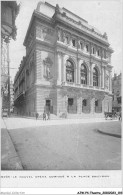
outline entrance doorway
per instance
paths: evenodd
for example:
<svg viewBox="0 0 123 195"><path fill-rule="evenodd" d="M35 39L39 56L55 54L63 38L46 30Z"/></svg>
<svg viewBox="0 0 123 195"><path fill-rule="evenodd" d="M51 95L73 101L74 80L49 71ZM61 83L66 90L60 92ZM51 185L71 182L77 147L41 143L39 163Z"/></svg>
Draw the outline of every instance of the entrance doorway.
<svg viewBox="0 0 123 195"><path fill-rule="evenodd" d="M50 113L53 113L53 107L51 103L51 100L49 99L47 99L45 104L46 108L46 112L49 112L50 110Z"/></svg>
<svg viewBox="0 0 123 195"><path fill-rule="evenodd" d="M77 112L77 106L76 106L74 98L68 98L68 109L67 107L68 113L72 113L70 114L74 113L73 114Z"/></svg>

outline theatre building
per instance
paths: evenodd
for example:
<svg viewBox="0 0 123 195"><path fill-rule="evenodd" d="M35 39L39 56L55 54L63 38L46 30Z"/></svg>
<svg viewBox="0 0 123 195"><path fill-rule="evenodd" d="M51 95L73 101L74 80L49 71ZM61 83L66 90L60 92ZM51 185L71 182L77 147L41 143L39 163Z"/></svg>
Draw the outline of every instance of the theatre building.
<svg viewBox="0 0 123 195"><path fill-rule="evenodd" d="M90 115L98 114L102 114L106 111L112 111L112 91L111 74L112 70L111 61L111 55L113 52L108 41L107 33L102 34L94 27L88 24L88 22L65 8L60 8L59 5L53 6L46 2L40 2L34 11L25 37L24 44L26 48L26 55L22 60L18 71L15 77L14 84L15 97L14 102L15 109L18 114L34 116L36 112L41 113L46 109L49 109L51 113L60 116L65 113L69 115L76 114L83 115L92 114Z"/></svg>

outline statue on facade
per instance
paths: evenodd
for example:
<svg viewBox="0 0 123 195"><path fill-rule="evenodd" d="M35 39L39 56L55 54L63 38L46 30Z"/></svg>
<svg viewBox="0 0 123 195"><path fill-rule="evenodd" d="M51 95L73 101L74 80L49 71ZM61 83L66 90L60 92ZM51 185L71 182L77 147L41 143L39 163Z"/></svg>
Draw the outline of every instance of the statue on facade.
<svg viewBox="0 0 123 195"><path fill-rule="evenodd" d="M60 9L58 4L56 4L55 11L55 13L60 13Z"/></svg>
<svg viewBox="0 0 123 195"><path fill-rule="evenodd" d="M44 77L47 79L51 79L52 77L51 72L51 68L53 63L51 59L48 57L43 61L44 65Z"/></svg>
<svg viewBox="0 0 123 195"><path fill-rule="evenodd" d="M61 41L61 33L59 29L58 28L57 33L58 41Z"/></svg>
<svg viewBox="0 0 123 195"><path fill-rule="evenodd" d="M108 37L106 31L103 35L103 36L107 41L108 39Z"/></svg>

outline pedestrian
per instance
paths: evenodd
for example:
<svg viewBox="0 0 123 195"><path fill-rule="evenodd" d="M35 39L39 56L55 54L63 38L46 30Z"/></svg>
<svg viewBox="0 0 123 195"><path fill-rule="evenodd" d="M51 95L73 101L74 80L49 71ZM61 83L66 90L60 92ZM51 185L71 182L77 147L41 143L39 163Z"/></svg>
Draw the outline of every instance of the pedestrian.
<svg viewBox="0 0 123 195"><path fill-rule="evenodd" d="M119 120L123 119L122 118L121 111L119 114Z"/></svg>
<svg viewBox="0 0 123 195"><path fill-rule="evenodd" d="M43 116L43 120L46 120L46 113L44 109Z"/></svg>
<svg viewBox="0 0 123 195"><path fill-rule="evenodd" d="M40 114L36 113L36 121L38 119L39 115Z"/></svg>

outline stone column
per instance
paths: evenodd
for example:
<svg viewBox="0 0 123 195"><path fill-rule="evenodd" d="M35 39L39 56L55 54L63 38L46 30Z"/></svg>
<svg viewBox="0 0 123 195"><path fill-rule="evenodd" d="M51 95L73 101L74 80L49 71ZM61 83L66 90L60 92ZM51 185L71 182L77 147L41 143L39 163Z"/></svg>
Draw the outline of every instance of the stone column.
<svg viewBox="0 0 123 195"><path fill-rule="evenodd" d="M77 81L78 77L77 73L78 75L78 72L77 68L78 70L78 65L75 65L75 70L74 68L75 72L75 75L74 73L75 77L74 82L75 84L79 83Z"/></svg>
<svg viewBox="0 0 123 195"><path fill-rule="evenodd" d="M78 59L77 68L77 83L80 84L80 59Z"/></svg>
<svg viewBox="0 0 123 195"><path fill-rule="evenodd" d="M93 75L92 66L93 64L91 62L90 67L90 86L93 86Z"/></svg>
<svg viewBox="0 0 123 195"><path fill-rule="evenodd" d="M112 81L111 83L112 78L111 71L109 71L109 91L112 91Z"/></svg>
<svg viewBox="0 0 123 195"><path fill-rule="evenodd" d="M95 98L92 98L90 101L90 105L91 107L90 111L93 115L95 112Z"/></svg>
<svg viewBox="0 0 123 195"><path fill-rule="evenodd" d="M105 68L101 67L101 87L104 88L104 69Z"/></svg>
<svg viewBox="0 0 123 195"><path fill-rule="evenodd" d="M57 52L57 73L58 77L57 78L60 83L61 81L61 73L62 75L61 68L62 62L61 57L61 53L59 52Z"/></svg>
<svg viewBox="0 0 123 195"><path fill-rule="evenodd" d="M91 80L90 76L91 74L91 70L89 68L88 72L89 70L87 77L87 85L90 86L91 84Z"/></svg>
<svg viewBox="0 0 123 195"><path fill-rule="evenodd" d="M104 90L106 86L105 83L106 85L106 79L105 81L106 75L106 67L104 67Z"/></svg>
<svg viewBox="0 0 123 195"><path fill-rule="evenodd" d="M61 76L62 79L62 82L66 82L66 65L65 54L62 53L62 64L61 62L62 66L61 70L62 74L62 78Z"/></svg>
<svg viewBox="0 0 123 195"><path fill-rule="evenodd" d="M77 113L80 114L82 113L82 97L78 96L77 99Z"/></svg>
<svg viewBox="0 0 123 195"><path fill-rule="evenodd" d="M102 84L101 83L102 75L102 71L100 69L99 80L99 88L101 88Z"/></svg>

